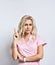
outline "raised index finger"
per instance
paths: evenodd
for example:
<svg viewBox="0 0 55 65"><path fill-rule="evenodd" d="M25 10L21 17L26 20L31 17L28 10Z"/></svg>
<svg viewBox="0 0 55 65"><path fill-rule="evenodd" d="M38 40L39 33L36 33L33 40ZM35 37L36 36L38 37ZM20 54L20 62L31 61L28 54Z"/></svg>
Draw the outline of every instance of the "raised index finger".
<svg viewBox="0 0 55 65"><path fill-rule="evenodd" d="M14 27L14 34L16 34L16 29Z"/></svg>

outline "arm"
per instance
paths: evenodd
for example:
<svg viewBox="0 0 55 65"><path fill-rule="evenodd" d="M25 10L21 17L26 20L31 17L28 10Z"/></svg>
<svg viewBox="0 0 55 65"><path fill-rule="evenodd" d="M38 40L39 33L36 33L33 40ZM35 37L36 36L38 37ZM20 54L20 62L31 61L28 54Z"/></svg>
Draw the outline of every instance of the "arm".
<svg viewBox="0 0 55 65"><path fill-rule="evenodd" d="M42 45L38 46L38 51L37 49L38 53L32 56L26 57L26 61L29 61L27 62L32 61L37 61L43 58L43 46Z"/></svg>
<svg viewBox="0 0 55 65"><path fill-rule="evenodd" d="M43 47L44 46L40 45L38 47L37 53L38 52L37 54L27 57L26 58L27 63L28 62L37 61L43 58ZM20 61L24 61L24 57L18 52L18 56Z"/></svg>
<svg viewBox="0 0 55 65"><path fill-rule="evenodd" d="M17 43L19 39L19 34L20 33L16 32L15 28L14 31L13 39L11 47L12 53L12 57L15 61L17 58L17 51L18 53L17 48Z"/></svg>
<svg viewBox="0 0 55 65"><path fill-rule="evenodd" d="M15 44L17 43L14 41L13 40L11 47L12 53L12 57L15 61L17 58L17 48Z"/></svg>

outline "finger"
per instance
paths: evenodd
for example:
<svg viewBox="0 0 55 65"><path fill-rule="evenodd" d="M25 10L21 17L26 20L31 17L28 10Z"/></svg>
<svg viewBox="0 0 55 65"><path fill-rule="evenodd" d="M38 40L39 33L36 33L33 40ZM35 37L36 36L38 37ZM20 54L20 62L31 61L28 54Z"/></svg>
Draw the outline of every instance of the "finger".
<svg viewBox="0 0 55 65"><path fill-rule="evenodd" d="M16 34L16 29L14 27L14 34Z"/></svg>

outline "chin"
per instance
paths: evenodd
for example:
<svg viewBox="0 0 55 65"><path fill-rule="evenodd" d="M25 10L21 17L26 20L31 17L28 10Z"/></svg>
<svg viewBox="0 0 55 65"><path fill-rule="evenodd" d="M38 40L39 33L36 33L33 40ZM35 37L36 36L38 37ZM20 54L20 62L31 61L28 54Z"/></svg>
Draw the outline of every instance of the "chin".
<svg viewBox="0 0 55 65"><path fill-rule="evenodd" d="M30 32L25 32L28 34L30 34Z"/></svg>

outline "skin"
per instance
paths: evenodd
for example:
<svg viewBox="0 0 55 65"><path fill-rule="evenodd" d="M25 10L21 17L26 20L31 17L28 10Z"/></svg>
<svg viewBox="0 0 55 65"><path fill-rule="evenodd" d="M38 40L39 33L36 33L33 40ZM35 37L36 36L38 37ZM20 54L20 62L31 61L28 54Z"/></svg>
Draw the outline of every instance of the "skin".
<svg viewBox="0 0 55 65"><path fill-rule="evenodd" d="M12 50L12 56L14 60L17 60L19 57L20 62L21 60L22 62L24 57L17 51L16 43L18 42L19 36L19 35L16 31L15 29L14 31L13 42L11 46ZM37 49L38 53L37 54L27 57L26 58L27 63L28 62L33 61L37 61L43 58L43 47L44 46L40 45L38 47L38 51ZM26 42L28 41L30 34L32 30L32 21L30 20L26 20L24 27L24 33L25 33L24 37L23 37ZM17 59L17 57L18 57L18 58Z"/></svg>
<svg viewBox="0 0 55 65"><path fill-rule="evenodd" d="M24 37L25 41L28 41L28 39L32 30L32 21L30 20L26 20L26 21L24 25L24 35L25 33Z"/></svg>

